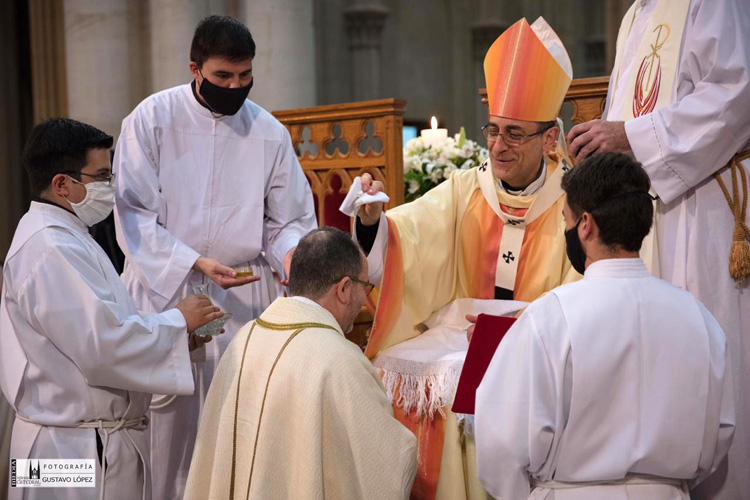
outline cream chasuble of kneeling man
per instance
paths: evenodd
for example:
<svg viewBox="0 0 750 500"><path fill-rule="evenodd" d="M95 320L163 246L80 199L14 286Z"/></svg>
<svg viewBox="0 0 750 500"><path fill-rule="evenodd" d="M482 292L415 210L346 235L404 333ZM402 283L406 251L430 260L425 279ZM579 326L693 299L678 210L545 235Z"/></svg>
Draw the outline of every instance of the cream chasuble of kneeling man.
<svg viewBox="0 0 750 500"><path fill-rule="evenodd" d="M650 275L642 260L637 259L604 259L588 266L583 280L560 287L531 304L503 338L477 391L475 425L479 479L492 495L501 500L688 500L688 484L700 481L716 469L731 445L734 428L734 406L730 356L725 336L714 317L692 295Z"/></svg>
<svg viewBox="0 0 750 500"><path fill-rule="evenodd" d="M391 209L380 220L377 236L368 257L371 281L381 284L372 333L366 352L381 372L397 417L419 437L419 469L411 498L428 499L487 498L474 474L473 439L467 439L466 453L462 453L459 425L450 408L468 347L465 313L512 314L541 295L563 283L581 277L572 268L565 254L563 196L559 179L571 166L563 140L544 157L540 176L521 193L510 193L494 176L489 162L470 170L456 170L449 179L414 202ZM563 46L551 28L541 18L530 27L524 18L502 34L488 51L485 66L491 115L520 120L541 122L555 120L570 82L570 62Z"/></svg>
<svg viewBox="0 0 750 500"><path fill-rule="evenodd" d="M186 489L185 500L224 499L304 499L348 500L352 499L397 500L408 498L416 471L416 441L412 433L395 419L378 374L356 345L347 340L333 316L321 306L306 298L278 298L260 317L239 330L221 360L206 399Z"/></svg>

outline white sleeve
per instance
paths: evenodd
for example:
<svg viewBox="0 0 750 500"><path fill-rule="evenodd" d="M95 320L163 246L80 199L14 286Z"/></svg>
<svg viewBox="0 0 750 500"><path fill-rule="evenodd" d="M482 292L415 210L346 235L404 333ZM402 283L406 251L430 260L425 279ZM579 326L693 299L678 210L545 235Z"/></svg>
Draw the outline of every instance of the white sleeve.
<svg viewBox="0 0 750 500"><path fill-rule="evenodd" d="M264 209L264 231L267 244L266 256L273 267L280 275L284 275L283 261L289 250L296 246L301 238L317 227L317 223L312 195L307 179L293 149L292 142L287 130L281 126L283 132L280 146L275 157L267 158L272 169L270 179L266 186Z"/></svg>
<svg viewBox="0 0 750 500"><path fill-rule="evenodd" d="M500 344L476 393L475 428L478 478L485 489L498 500L513 500L527 498L530 492L529 474L540 471L548 459L556 430L556 409L558 405L557 383L554 376L554 370L534 319L534 305L530 306L508 332Z"/></svg>
<svg viewBox="0 0 750 500"><path fill-rule="evenodd" d="M121 134L116 147L113 168L116 174L116 198L115 217L118 243L149 295L149 299L161 309L169 303L189 273L200 254L169 232L164 226L167 212L166 201L162 194L157 173L159 152L151 129L142 125L135 113L124 120Z"/></svg>
<svg viewBox="0 0 750 500"><path fill-rule="evenodd" d="M372 247L367 257L369 275L367 279L371 282L379 285L383 276L386 250L388 242L388 220L384 213L381 213L377 234ZM353 239L357 242L356 224L353 224L352 231Z"/></svg>
<svg viewBox="0 0 750 500"><path fill-rule="evenodd" d="M636 159L643 164L651 179L654 190L665 204L696 186L726 165L732 156L746 145L750 136L750 83L748 72L750 65L750 46L747 42L747 28L750 24L750 3L745 0L704 0L690 10L685 30L679 72L675 78L684 80L675 92L684 92L684 86L692 86L688 94L664 108L625 123L626 133Z"/></svg>
<svg viewBox="0 0 750 500"><path fill-rule="evenodd" d="M734 377L732 371L731 354L725 335L717 321L702 303L698 303L705 322L709 337L709 346L711 359L708 377L709 382L706 418L702 449L696 479L692 481L691 488L700 483L716 470L727 454L732 442L735 429L735 396Z"/></svg>
<svg viewBox="0 0 750 500"><path fill-rule="evenodd" d="M111 287L98 264L81 244L61 244L49 247L18 291L19 309L36 331L47 338L68 358L77 366L89 384L119 389L160 394L193 394L194 385L188 351L185 319L178 310L172 309L163 313L144 316L133 314L115 300Z"/></svg>

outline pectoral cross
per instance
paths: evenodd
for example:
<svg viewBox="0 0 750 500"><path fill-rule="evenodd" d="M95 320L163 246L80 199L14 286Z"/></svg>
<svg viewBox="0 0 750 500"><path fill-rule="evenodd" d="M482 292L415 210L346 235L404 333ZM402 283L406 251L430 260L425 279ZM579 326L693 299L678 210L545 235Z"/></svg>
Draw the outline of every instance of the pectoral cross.
<svg viewBox="0 0 750 500"><path fill-rule="evenodd" d="M510 263L510 261L514 261L515 259L515 258L510 250L508 253L507 253L502 256L506 263Z"/></svg>

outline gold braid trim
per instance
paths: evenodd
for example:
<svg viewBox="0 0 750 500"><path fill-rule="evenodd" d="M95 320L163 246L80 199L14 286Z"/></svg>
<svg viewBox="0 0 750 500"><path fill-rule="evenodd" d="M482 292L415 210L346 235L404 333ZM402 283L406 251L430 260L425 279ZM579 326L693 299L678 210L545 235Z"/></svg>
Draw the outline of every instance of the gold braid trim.
<svg viewBox="0 0 750 500"><path fill-rule="evenodd" d="M338 330L332 326L320 323L312 322L301 323L283 324L272 323L259 318L255 319L256 324L265 329L279 331L313 328L320 328L333 330L338 332Z"/></svg>
<svg viewBox="0 0 750 500"><path fill-rule="evenodd" d="M238 377L238 381L236 393L234 418L233 427L232 468L231 466L230 487L230 500L234 500L234 495L236 472L236 460L237 438L237 427L239 408L239 399L242 376L247 349L250 338L256 325L255 323L251 327L246 340L241 361Z"/></svg>
<svg viewBox="0 0 750 500"><path fill-rule="evenodd" d="M305 329L300 328L292 333L292 334L286 341L279 352L273 364L269 373L265 388L260 410L258 424L256 430L256 435L253 450L253 454L251 462L251 467L247 487L246 499L249 499L250 488L254 469L254 465L257 453L257 449L261 424L266 400L271 379L276 366L281 356L291 341L300 333Z"/></svg>
<svg viewBox="0 0 750 500"><path fill-rule="evenodd" d="M265 321L258 317L251 327L244 346L238 377L238 381L236 393L233 432L232 463L230 481L230 500L234 500L234 495L236 476L237 427L239 410L239 401L241 389L242 372L244 367L247 350L250 338L256 325L268 330L281 331L295 330L282 347L273 363L266 382L257 426L250 472L247 488L246 499L249 495L253 473L259 437L260 427L262 420L266 399L272 375L279 360L288 345L299 333L308 328L320 328L333 330L339 332L335 328L329 325L314 322L290 324L278 324Z"/></svg>
<svg viewBox="0 0 750 500"><path fill-rule="evenodd" d="M745 160L750 158L750 149L733 156L727 166L731 170L732 182L732 196L717 171L714 175L723 193L729 207L734 217L735 223L733 234L733 241L729 258L729 271L731 276L738 284L742 284L750 275L750 245L746 239L750 239L750 229L745 222L748 202L748 179L744 169L740 163ZM742 191L742 197L739 191L738 173L741 181Z"/></svg>

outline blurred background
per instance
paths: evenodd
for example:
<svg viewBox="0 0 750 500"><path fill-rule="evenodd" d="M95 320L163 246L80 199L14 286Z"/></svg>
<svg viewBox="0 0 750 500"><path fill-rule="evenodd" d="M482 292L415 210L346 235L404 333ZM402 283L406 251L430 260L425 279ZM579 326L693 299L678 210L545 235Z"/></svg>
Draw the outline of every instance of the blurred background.
<svg viewBox="0 0 750 500"><path fill-rule="evenodd" d="M254 68L255 83L249 98L270 111L391 97L407 100L403 133L405 141L427 126L433 114L452 135L465 125L468 138L478 140L487 112L477 93L484 85L482 63L486 51L498 35L523 16L531 23L541 14L556 31L568 48L576 78L607 75L612 68L619 23L631 1L621 0L86 0L0 0L0 48L4 64L0 76L0 259L4 261L16 224L29 205L27 181L20 162L22 147L33 124L58 115L90 123L118 138L121 121L145 97L157 91L189 82L189 47L196 24L208 14L232 15L249 26L257 46Z"/></svg>

